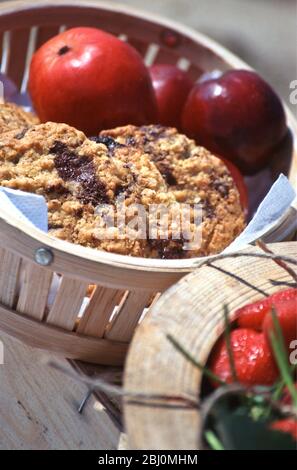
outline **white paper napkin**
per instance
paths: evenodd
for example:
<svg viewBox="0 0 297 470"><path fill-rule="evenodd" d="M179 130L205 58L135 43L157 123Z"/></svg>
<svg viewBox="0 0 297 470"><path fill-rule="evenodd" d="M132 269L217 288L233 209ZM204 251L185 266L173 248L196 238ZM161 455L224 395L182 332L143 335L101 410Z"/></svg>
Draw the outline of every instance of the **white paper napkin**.
<svg viewBox="0 0 297 470"><path fill-rule="evenodd" d="M225 251L236 251L258 239L278 225L280 220L290 208L296 212L296 218L293 214L293 220L296 219L296 231L297 229L297 211L294 202L296 199L296 193L287 178L281 174L268 193L260 205L255 215L246 228L239 236ZM11 214L34 225L41 230L47 232L48 226L47 206L44 197L26 192L0 187L0 215L1 213L1 207L8 208Z"/></svg>
<svg viewBox="0 0 297 470"><path fill-rule="evenodd" d="M41 230L47 232L48 230L48 219L47 206L44 197L37 195L17 190L6 188L0 186L0 210L2 208L8 210L15 217L26 221Z"/></svg>
<svg viewBox="0 0 297 470"><path fill-rule="evenodd" d="M242 233L233 241L225 251L225 252L236 251L247 245L252 243L266 234L272 229L277 226L284 215L291 207L294 210L296 195L295 191L286 177L282 174L281 174L259 206L257 211L253 218ZM295 225L297 231L297 212L296 210Z"/></svg>

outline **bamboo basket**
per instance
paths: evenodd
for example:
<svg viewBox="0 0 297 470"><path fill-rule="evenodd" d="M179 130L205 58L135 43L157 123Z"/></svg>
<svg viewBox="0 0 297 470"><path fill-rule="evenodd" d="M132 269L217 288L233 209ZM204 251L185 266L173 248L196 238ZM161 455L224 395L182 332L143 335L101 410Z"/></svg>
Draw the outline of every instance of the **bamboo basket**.
<svg viewBox="0 0 297 470"><path fill-rule="evenodd" d="M30 345L60 354L68 358L109 365L122 365L130 341L144 309L150 308L160 293L193 269L194 260L180 261L148 260L122 256L88 249L55 239L15 219L1 208L0 215L0 329ZM40 45L59 32L74 26L88 26L99 27L114 34L133 45L144 58L147 65L160 62L173 63L188 71L193 78L197 78L202 72L215 69L248 68L246 64L210 39L190 29L155 16L136 12L123 6L113 6L106 3L69 0L33 1L0 3L0 46L1 72L6 73L15 81L22 92L26 91L29 65L32 54ZM290 173L291 182L297 187L297 152L295 148ZM57 278L58 273L60 281L50 308L47 306L53 278ZM95 285L87 307L82 316L78 315L90 284ZM292 115L287 110L289 126L295 137L297 128Z"/></svg>
<svg viewBox="0 0 297 470"><path fill-rule="evenodd" d="M151 398L134 401L127 398L124 403L124 417L128 438L129 449L164 450L179 450L198 449L201 418L198 408L182 407L180 403L172 398L167 400L163 397L181 397L194 401L198 400L202 378L202 372L193 366L169 341L165 335L170 334L201 364L205 365L214 344L224 330L223 305L227 305L230 313L242 306L264 296L293 285L293 280L286 271L271 260L251 257L240 257L211 262L211 266L203 266L195 272L188 275L164 293L137 330L131 344L126 363L124 379L125 391L133 394L137 397L146 395ZM297 259L297 242L285 242L268 245L275 254L285 255ZM249 253L262 252L257 247L251 247L245 250ZM230 320L234 320L234 316L230 315ZM161 398L152 400L152 396Z"/></svg>

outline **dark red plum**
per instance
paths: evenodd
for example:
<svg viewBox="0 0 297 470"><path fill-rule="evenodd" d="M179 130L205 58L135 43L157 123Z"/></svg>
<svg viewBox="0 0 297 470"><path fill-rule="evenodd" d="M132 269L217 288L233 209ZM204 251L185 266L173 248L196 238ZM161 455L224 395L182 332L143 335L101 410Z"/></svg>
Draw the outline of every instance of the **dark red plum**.
<svg viewBox="0 0 297 470"><path fill-rule="evenodd" d="M161 125L175 127L179 129L181 128L181 114L188 95L194 84L190 77L183 71L173 65L159 64L150 67L150 73L157 101L159 114L159 121Z"/></svg>
<svg viewBox="0 0 297 470"><path fill-rule="evenodd" d="M190 93L184 108L182 119L182 126L184 131L188 136L196 139L198 143L205 146L210 150L221 155L235 163L244 174L254 174L268 164L273 151L287 133L286 117L283 106L281 101L270 85L254 72L246 70L233 70L225 73L220 77L196 84Z"/></svg>

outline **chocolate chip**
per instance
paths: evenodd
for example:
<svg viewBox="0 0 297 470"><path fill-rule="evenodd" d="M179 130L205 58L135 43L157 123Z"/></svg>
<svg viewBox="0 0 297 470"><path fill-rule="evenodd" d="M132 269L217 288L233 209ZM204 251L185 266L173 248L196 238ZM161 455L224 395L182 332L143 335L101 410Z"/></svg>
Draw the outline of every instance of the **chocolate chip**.
<svg viewBox="0 0 297 470"><path fill-rule="evenodd" d="M164 136L166 132L166 127L158 124L157 125L149 126L143 126L140 128L143 133L145 134L144 139L146 139L149 141L157 140L158 139L164 137Z"/></svg>
<svg viewBox="0 0 297 470"><path fill-rule="evenodd" d="M15 135L15 139L20 140L25 136L28 130L28 128L23 128L25 129L21 129L23 130Z"/></svg>
<svg viewBox="0 0 297 470"><path fill-rule="evenodd" d="M60 229L64 227L63 224L59 223L56 223L52 222L54 223L50 223L49 222L48 227L49 230Z"/></svg>
<svg viewBox="0 0 297 470"><path fill-rule="evenodd" d="M173 186L177 185L177 181L169 165L164 161L158 161L154 160L156 164L156 165L166 182L169 186Z"/></svg>
<svg viewBox="0 0 297 470"><path fill-rule="evenodd" d="M94 206L104 203L109 203L109 199L106 191L106 187L105 183L96 179L96 177L85 175L85 181L80 181L82 185L82 189L78 196L79 200L85 204L91 203Z"/></svg>
<svg viewBox="0 0 297 470"><path fill-rule="evenodd" d="M50 152L55 154L59 154L63 152L68 150L67 145L59 141L55 141L53 146L51 147Z"/></svg>
<svg viewBox="0 0 297 470"><path fill-rule="evenodd" d="M20 154L16 154L10 161L16 165L18 164L21 158L21 155Z"/></svg>
<svg viewBox="0 0 297 470"><path fill-rule="evenodd" d="M128 188L120 184L117 184L115 189L114 191L115 197L116 197L123 193Z"/></svg>
<svg viewBox="0 0 297 470"><path fill-rule="evenodd" d="M201 201L201 202L204 213L207 218L212 219L215 215L215 211L213 207L208 200L205 200Z"/></svg>
<svg viewBox="0 0 297 470"><path fill-rule="evenodd" d="M136 145L136 141L134 137L132 136L128 136L126 139L126 145L130 146L134 146Z"/></svg>
<svg viewBox="0 0 297 470"><path fill-rule="evenodd" d="M54 194L61 195L68 194L69 192L67 188L60 183L55 184L49 185L45 187L45 193L51 195L54 193Z"/></svg>
<svg viewBox="0 0 297 470"><path fill-rule="evenodd" d="M77 198L87 205L89 203L95 206L102 203L108 203L109 201L105 183L99 180L96 175L96 170L92 158L84 155L81 156L72 151L62 142L56 141L50 151L50 152L55 154L55 160L54 158L55 167L60 177L65 181L75 181L80 184L81 188Z"/></svg>
<svg viewBox="0 0 297 470"><path fill-rule="evenodd" d="M220 181L216 181L212 182L212 187L217 191L218 191L221 196L225 198L228 197L229 193L229 185L224 182Z"/></svg>
<svg viewBox="0 0 297 470"><path fill-rule="evenodd" d="M122 144L121 144L111 137L109 136L92 136L88 139L95 142L98 144L104 144L108 149L109 150L113 151L115 148L126 147Z"/></svg>
<svg viewBox="0 0 297 470"><path fill-rule="evenodd" d="M191 155L192 155L190 146L187 143L183 149L180 155L180 158L184 160L185 160L191 157Z"/></svg>
<svg viewBox="0 0 297 470"><path fill-rule="evenodd" d="M74 211L76 216L79 217L81 217L83 214L83 208L81 207L78 208L74 210L76 211Z"/></svg>
<svg viewBox="0 0 297 470"><path fill-rule="evenodd" d="M184 244L184 239L174 240L167 240L158 239L156 240L147 240L152 249L157 249L158 257L162 259L178 259L185 258L186 253L183 248Z"/></svg>
<svg viewBox="0 0 297 470"><path fill-rule="evenodd" d="M162 175L164 178L166 182L169 186L175 186L177 183L177 181L175 177L169 168L168 168L164 170L163 169Z"/></svg>

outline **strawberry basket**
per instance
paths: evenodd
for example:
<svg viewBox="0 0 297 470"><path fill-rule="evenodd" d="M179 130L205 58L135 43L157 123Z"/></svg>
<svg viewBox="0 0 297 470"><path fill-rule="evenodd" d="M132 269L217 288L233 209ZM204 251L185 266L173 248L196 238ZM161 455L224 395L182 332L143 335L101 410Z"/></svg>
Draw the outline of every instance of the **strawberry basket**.
<svg viewBox="0 0 297 470"><path fill-rule="evenodd" d="M137 330L132 341L125 365L124 384L126 395L124 403L124 417L130 449L169 450L190 450L206 448L202 438L205 423L203 401L212 390L203 388L204 372L196 366L169 340L169 336L198 363L205 367L216 342L225 329L224 306L228 309L231 323L237 319L236 310L259 299L291 287L296 287L291 275L273 260L262 257L264 251L254 246L236 254L241 256L214 260L208 265L201 266L194 272L186 276L164 293ZM297 260L297 242L274 243L267 246L276 255ZM296 265L290 264L292 271L296 273ZM242 444L244 449L253 449ZM278 442L274 441L275 449Z"/></svg>
<svg viewBox="0 0 297 470"><path fill-rule="evenodd" d="M149 309L161 293L194 268L195 260L174 261L139 259L89 249L58 240L16 219L2 208L0 214L0 330L36 347L57 353L69 358L107 365L119 365L123 363L129 343L143 311ZM193 30L155 16L137 12L126 7L97 2L61 1L2 2L0 9L0 46L1 72L7 74L18 86L22 92L26 92L29 64L33 53L39 46L62 30L75 26L89 26L102 28L128 42L138 50L147 64L160 63L176 64L187 71L194 80L203 72L216 69L249 68L242 61L213 41ZM295 149L289 172L290 179L296 186L296 170L297 154ZM277 237L272 235L272 241L285 239L289 232L287 228L278 232ZM294 137L296 134L296 125L291 114L287 111L289 125ZM87 296L89 300L83 314L79 314ZM50 307L48 301L49 295L53 297ZM272 165L270 169L273 174L277 169ZM53 290L53 282L57 283L57 288Z"/></svg>

